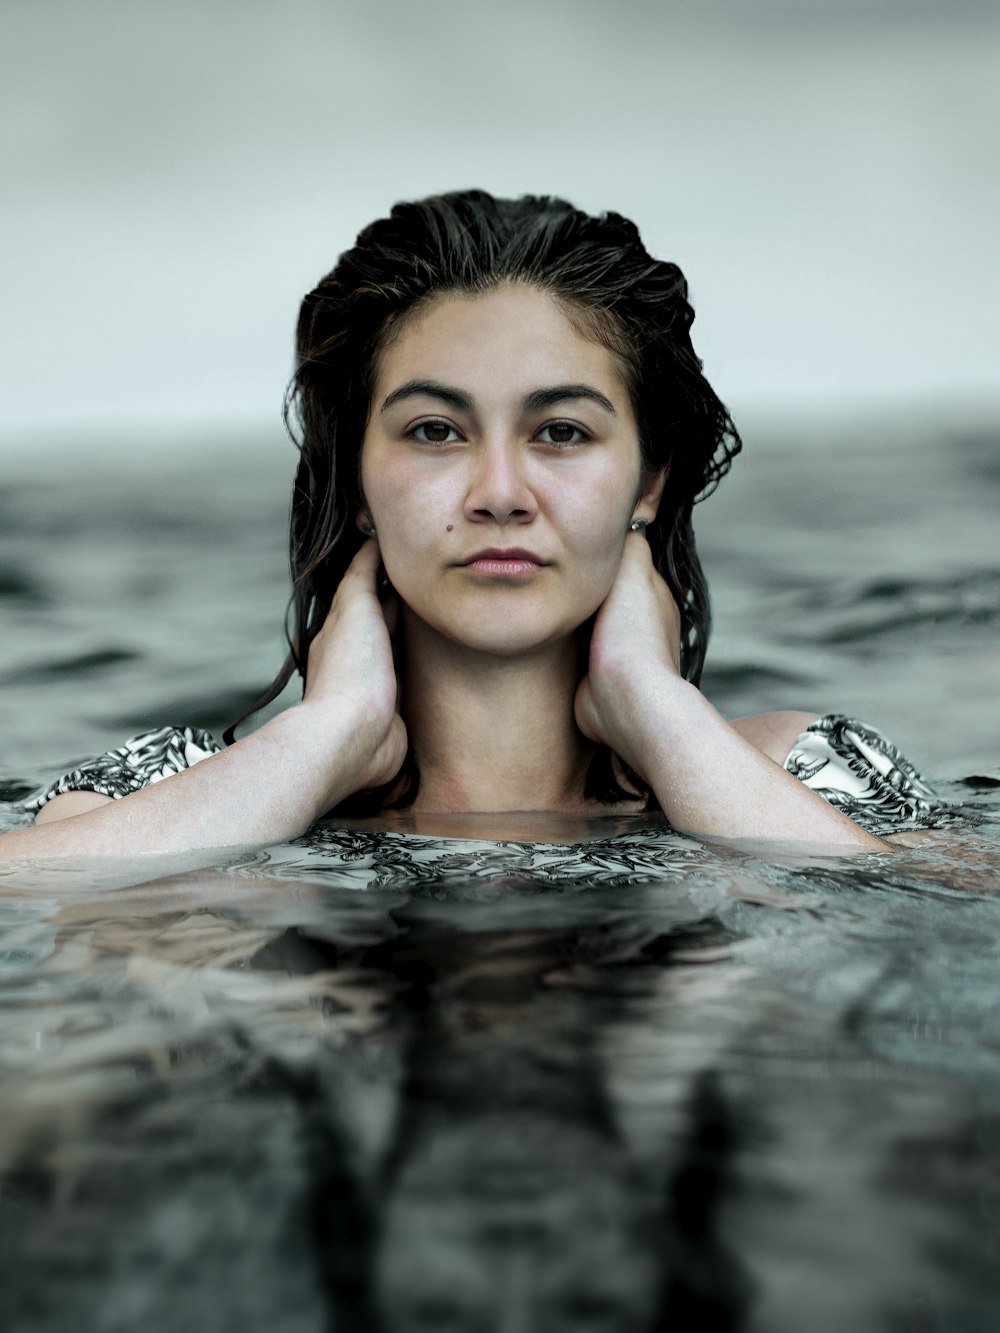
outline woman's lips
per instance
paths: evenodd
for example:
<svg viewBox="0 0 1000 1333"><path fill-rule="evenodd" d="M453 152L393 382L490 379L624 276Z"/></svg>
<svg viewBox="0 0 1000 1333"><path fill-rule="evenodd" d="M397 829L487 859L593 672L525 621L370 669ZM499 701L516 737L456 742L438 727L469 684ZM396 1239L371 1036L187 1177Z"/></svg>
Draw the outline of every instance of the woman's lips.
<svg viewBox="0 0 1000 1333"><path fill-rule="evenodd" d="M530 551L518 549L504 550L495 549L481 552L464 562L462 567L490 577L517 579L529 577L539 572L547 563Z"/></svg>

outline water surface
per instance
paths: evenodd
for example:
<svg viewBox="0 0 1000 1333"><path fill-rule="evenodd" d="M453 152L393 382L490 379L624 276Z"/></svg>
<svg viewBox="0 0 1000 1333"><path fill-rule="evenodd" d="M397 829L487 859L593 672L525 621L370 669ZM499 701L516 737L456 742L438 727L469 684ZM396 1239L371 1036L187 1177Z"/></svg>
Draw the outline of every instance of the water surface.
<svg viewBox="0 0 1000 1333"><path fill-rule="evenodd" d="M730 715L778 706L855 712L885 729L963 811L957 826L895 851L854 857L704 843L649 820L604 822L564 845L475 837L373 839L322 828L298 842L175 875L139 866L107 876L0 877L0 1323L9 1330L452 1330L703 1330L993 1333L1000 1324L1000 836L995 716L997 594L995 448L986 436L913 442L923 475L863 439L810 450L772 449L705 506L703 544L719 615L705 691ZM227 473L210 460L137 489L134 476L89 469L9 480L0 539L4 722L0 774L8 797L142 727L174 721L221 729L276 665L283 596L284 468L250 456ZM21 819L12 803L0 808L4 828Z"/></svg>

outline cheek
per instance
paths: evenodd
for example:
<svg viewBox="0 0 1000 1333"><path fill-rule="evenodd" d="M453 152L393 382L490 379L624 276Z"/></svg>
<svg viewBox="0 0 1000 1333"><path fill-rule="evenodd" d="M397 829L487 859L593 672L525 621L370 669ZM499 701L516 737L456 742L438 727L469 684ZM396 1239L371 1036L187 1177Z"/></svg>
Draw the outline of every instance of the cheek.
<svg viewBox="0 0 1000 1333"><path fill-rule="evenodd" d="M609 477L605 488L595 488L578 497L567 496L562 527L565 544L581 577L596 585L602 585L604 595L609 591L620 564L632 509L632 493L622 493L619 477Z"/></svg>
<svg viewBox="0 0 1000 1333"><path fill-rule="evenodd" d="M438 496L428 493L419 476L381 472L374 483L366 485L365 491L377 531L382 559L391 582L401 592L411 583L419 582L425 561L446 558L447 545L454 537L446 531L448 522L454 524L454 516L446 515Z"/></svg>
<svg viewBox="0 0 1000 1333"><path fill-rule="evenodd" d="M362 470L365 492L378 533L382 559L391 582L409 604L422 601L428 564L447 564L467 548L469 539L462 515L462 478L422 466L391 465L381 458ZM576 610L585 605L588 616L605 600L618 572L635 497L634 489L623 487L622 467L617 463L580 474L554 477L541 472L530 480L539 508L538 519L551 533L559 553L564 590L569 591Z"/></svg>

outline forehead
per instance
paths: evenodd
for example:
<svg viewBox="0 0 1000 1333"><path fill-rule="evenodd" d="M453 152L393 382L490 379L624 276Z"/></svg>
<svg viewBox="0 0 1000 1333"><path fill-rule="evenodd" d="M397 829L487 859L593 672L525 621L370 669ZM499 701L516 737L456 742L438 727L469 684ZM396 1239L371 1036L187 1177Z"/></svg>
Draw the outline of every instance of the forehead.
<svg viewBox="0 0 1000 1333"><path fill-rule="evenodd" d="M616 359L608 349L580 333L552 294L525 284L509 284L482 295L441 293L406 319L381 353L376 374L376 394L392 389L395 381L415 377L435 378L466 387L527 389L548 382L584 380L604 390L616 402L627 390Z"/></svg>

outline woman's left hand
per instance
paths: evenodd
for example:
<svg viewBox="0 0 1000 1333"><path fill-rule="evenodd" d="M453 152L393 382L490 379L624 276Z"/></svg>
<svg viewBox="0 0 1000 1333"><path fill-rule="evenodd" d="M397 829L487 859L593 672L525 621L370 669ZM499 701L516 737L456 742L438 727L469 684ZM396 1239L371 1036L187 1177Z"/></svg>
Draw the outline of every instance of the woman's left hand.
<svg viewBox="0 0 1000 1333"><path fill-rule="evenodd" d="M648 543L641 532L628 532L616 580L596 616L591 639L588 672L580 684L575 699L575 718L583 734L596 743L607 745L641 775L643 771L643 748L653 714L661 708L672 681L684 684L680 671L680 612L668 586L654 566Z"/></svg>
<svg viewBox="0 0 1000 1333"><path fill-rule="evenodd" d="M576 723L590 740L607 746L649 785L666 819L677 830L707 836L810 843L855 851L886 850L887 844L869 834L740 735L680 673L680 613L668 587L654 567L648 545L641 533L628 533L618 574L596 617L590 646L589 669L578 688L575 700Z"/></svg>

